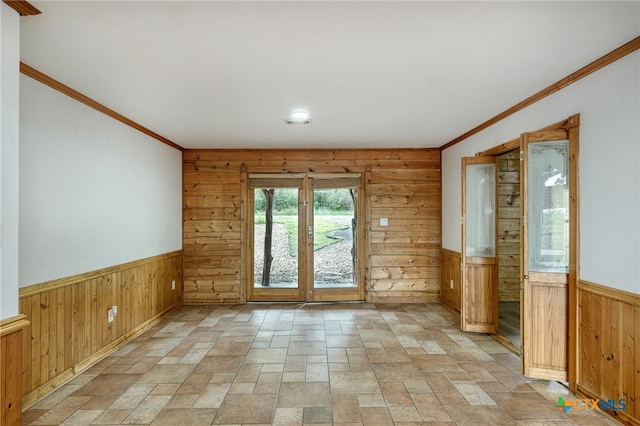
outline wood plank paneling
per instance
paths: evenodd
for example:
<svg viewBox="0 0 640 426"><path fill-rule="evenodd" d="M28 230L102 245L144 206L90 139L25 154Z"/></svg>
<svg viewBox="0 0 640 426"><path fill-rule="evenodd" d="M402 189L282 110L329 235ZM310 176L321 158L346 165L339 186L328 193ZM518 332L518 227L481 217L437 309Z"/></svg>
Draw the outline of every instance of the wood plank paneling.
<svg viewBox="0 0 640 426"><path fill-rule="evenodd" d="M366 228L361 257L365 261L366 301L406 301L419 302L438 301L440 291L440 256L441 212L440 158L438 150L420 149L375 150L186 150L183 155L183 203L185 282L184 303L242 303L243 284L243 248L246 243L243 237L248 231L243 228L241 210L246 203L242 189L242 173L325 173L348 172L361 173L366 176L364 189ZM380 218L388 218L389 225L384 227L380 225Z"/></svg>
<svg viewBox="0 0 640 426"><path fill-rule="evenodd" d="M466 282L465 286L461 291L461 329L464 331L488 333L493 334L497 333L498 321L498 301L496 300L497 288L497 266L495 262L495 258L484 258L467 256L463 274Z"/></svg>
<svg viewBox="0 0 640 426"><path fill-rule="evenodd" d="M432 163L431 167L409 170L396 166L389 169L372 168L366 176L366 192L369 220L368 232L370 236L367 271L370 271L367 290L370 301L418 301L431 302L439 300L440 294L441 256L439 248L440 242L441 215L439 209L441 202L441 191L439 167ZM380 219L387 218L387 226L382 226ZM394 249L398 243L402 245L400 250ZM380 275L380 271L386 271L388 276Z"/></svg>
<svg viewBox="0 0 640 426"><path fill-rule="evenodd" d="M592 398L619 401L624 398L626 405L626 410L611 412L621 422L631 425L640 425L640 295L626 292L579 280L578 287L578 309L579 323L578 344L578 390Z"/></svg>
<svg viewBox="0 0 640 426"><path fill-rule="evenodd" d="M445 249L444 249L442 251L442 263L441 267L442 271L441 288L441 303L458 313L460 313L461 294L461 253Z"/></svg>
<svg viewBox="0 0 640 426"><path fill-rule="evenodd" d="M520 301L520 282L521 278L520 267L520 158L519 149L498 156L498 170L498 254L498 291L499 301Z"/></svg>
<svg viewBox="0 0 640 426"><path fill-rule="evenodd" d="M0 407L0 426L10 426L22 424L22 406L21 377L20 377L22 357L22 334L24 329L28 324L25 316L22 314L0 321Z"/></svg>
<svg viewBox="0 0 640 426"><path fill-rule="evenodd" d="M29 405L64 381L130 338L160 317L164 313L180 305L182 298L182 252L178 251L130 263L20 289L20 311L31 322L24 330L22 337L22 384L23 404ZM107 322L107 311L112 306L118 306L118 311L113 322ZM175 280L175 289L171 289Z"/></svg>

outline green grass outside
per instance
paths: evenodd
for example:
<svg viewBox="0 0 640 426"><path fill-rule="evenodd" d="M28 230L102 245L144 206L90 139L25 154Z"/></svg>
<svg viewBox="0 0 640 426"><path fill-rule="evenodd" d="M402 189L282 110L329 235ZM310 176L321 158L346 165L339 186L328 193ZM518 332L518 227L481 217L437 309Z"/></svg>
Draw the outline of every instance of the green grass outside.
<svg viewBox="0 0 640 426"><path fill-rule="evenodd" d="M328 236L327 233L336 230L349 228L348 226L339 224L320 218L315 218L314 229L314 251L316 251L341 240L341 239ZM289 241L289 250L291 256L297 256L298 252L298 216L290 216L274 215L273 218L274 223L280 223L285 225ZM254 224L265 224L265 219L264 215L256 215Z"/></svg>

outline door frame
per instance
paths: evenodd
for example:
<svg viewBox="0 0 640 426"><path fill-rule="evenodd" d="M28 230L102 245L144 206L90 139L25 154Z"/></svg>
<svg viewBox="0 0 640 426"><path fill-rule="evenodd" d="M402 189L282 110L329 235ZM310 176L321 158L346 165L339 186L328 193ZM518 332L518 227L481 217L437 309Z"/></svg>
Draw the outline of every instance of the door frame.
<svg viewBox="0 0 640 426"><path fill-rule="evenodd" d="M243 252L244 258L241 262L241 268L245 270L244 279L241 283L245 297L245 302L300 302L305 300L304 278L306 274L306 262L302 261L306 247L303 232L306 228L306 217L304 203L304 183L305 175L300 173L282 174L271 173L249 174L243 171L243 204L242 219L246 244ZM298 189L298 280L297 288L273 288L265 289L255 288L254 261L255 240L254 235L255 217L254 210L255 202L254 189L250 184L250 178L264 178L279 179L301 179L302 183Z"/></svg>
<svg viewBox="0 0 640 426"><path fill-rule="evenodd" d="M356 288L315 288L314 263L314 240L307 237L306 242L307 247L305 256L307 302L352 301L364 301L365 297L365 260L363 253L365 233L364 206L364 173L322 173L308 172L305 181L305 199L307 203L306 210L307 219L306 226L314 226L314 188L312 183L313 179L354 179L359 181L357 188L357 202L354 206L354 214L357 220L355 233L357 246L356 260L354 268Z"/></svg>
<svg viewBox="0 0 640 426"><path fill-rule="evenodd" d="M568 132L569 146L569 171L570 175L569 190L570 221L569 226L569 265L567 315L567 380L570 391L577 391L577 376L579 369L578 346L578 337L579 327L577 314L578 310L577 279L579 275L579 211L579 138L580 114L575 114L563 120L529 133L559 129L563 129ZM477 156L497 156L515 149L520 149L522 162L522 155L521 136L507 142L475 154ZM525 342L522 334L523 320L523 306L521 301L521 341ZM526 195L521 189L521 207L527 203ZM522 174L527 172L522 166L520 171L522 183ZM521 257L521 263L525 260ZM465 250L463 245L461 250Z"/></svg>
<svg viewBox="0 0 640 426"><path fill-rule="evenodd" d="M244 271L241 281L241 303L252 302L292 302L365 301L365 259L363 255L365 232L364 173L315 173L309 172L284 174L276 173L250 173L242 171L243 200L241 212L245 245L241 255L241 266ZM254 208L255 204L254 189L249 182L252 177L282 179L293 178L303 180L298 193L298 288L278 288L260 289L255 288L254 265ZM357 216L356 233L358 248L355 269L357 287L318 289L314 288L314 240L307 235L314 220L312 179L326 179L355 178L359 180L357 203L354 207L354 212Z"/></svg>

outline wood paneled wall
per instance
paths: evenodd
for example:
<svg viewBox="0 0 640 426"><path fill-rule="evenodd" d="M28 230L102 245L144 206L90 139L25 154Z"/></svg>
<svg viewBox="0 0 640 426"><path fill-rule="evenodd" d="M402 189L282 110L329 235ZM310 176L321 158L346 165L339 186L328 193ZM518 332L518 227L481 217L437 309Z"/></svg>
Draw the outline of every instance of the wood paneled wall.
<svg viewBox="0 0 640 426"><path fill-rule="evenodd" d="M88 273L31 286L20 289L20 312L26 316L30 323L24 330L22 342L22 381L23 403L29 405L77 372L85 368L156 321L165 313L181 304L182 290L182 250ZM113 306L117 306L117 314L112 323L108 322L108 310ZM171 288L175 280L175 289Z"/></svg>
<svg viewBox="0 0 640 426"><path fill-rule="evenodd" d="M246 241L242 212L244 197L242 173L320 173L351 172L362 173L365 177L366 233L365 237L366 285L366 297L367 301L419 302L438 301L440 289L440 257L441 213L440 154L438 150L419 149L393 150L191 150L184 152L183 179L184 190L183 207L184 233L185 303L243 303L244 269L243 246ZM378 220L383 217L389 218L389 226L381 227Z"/></svg>
<svg viewBox="0 0 640 426"><path fill-rule="evenodd" d="M520 297L520 211L520 154L518 149L498 156L498 267L499 301L518 301Z"/></svg>
<svg viewBox="0 0 640 426"><path fill-rule="evenodd" d="M578 372L578 390L592 398L617 401L626 399L626 409L610 413L626 424L640 425L640 295L624 292L584 281L578 281L578 313L579 317L578 344L579 367Z"/></svg>
<svg viewBox="0 0 640 426"><path fill-rule="evenodd" d="M23 329L29 324L24 315L17 315L17 316L0 321L0 422L0 426L11 426L21 424L22 402L21 365L22 337Z"/></svg>
<svg viewBox="0 0 640 426"><path fill-rule="evenodd" d="M458 313L460 313L461 293L461 253L446 249L442 249L442 263L441 267L442 271L441 290L441 303Z"/></svg>

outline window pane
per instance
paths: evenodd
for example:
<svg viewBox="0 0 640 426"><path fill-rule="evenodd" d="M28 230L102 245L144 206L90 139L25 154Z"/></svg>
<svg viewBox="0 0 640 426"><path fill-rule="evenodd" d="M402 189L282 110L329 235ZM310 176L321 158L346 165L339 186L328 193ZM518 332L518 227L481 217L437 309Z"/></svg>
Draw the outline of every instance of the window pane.
<svg viewBox="0 0 640 426"><path fill-rule="evenodd" d="M354 266L357 253L357 245L355 229L357 229L354 201L357 205L357 189L340 188L338 189L313 189L314 203L314 287L318 288L343 287L355 287L357 282L354 271Z"/></svg>
<svg viewBox="0 0 640 426"><path fill-rule="evenodd" d="M268 189L254 189L254 287L259 288L298 288L298 200L299 190L295 188L284 188ZM264 262L265 254L267 258L271 257L271 262ZM271 231L268 230L268 222L271 222ZM272 221L268 219L271 212Z"/></svg>
<svg viewBox="0 0 640 426"><path fill-rule="evenodd" d="M495 189L496 185L495 178L495 164L467 164L465 174L466 178L465 187L465 205L466 209L465 226L466 255L473 257L495 257Z"/></svg>
<svg viewBox="0 0 640 426"><path fill-rule="evenodd" d="M529 270L540 272L568 272L569 236L568 220L569 216L568 177L568 140L534 143L528 144L528 244Z"/></svg>

